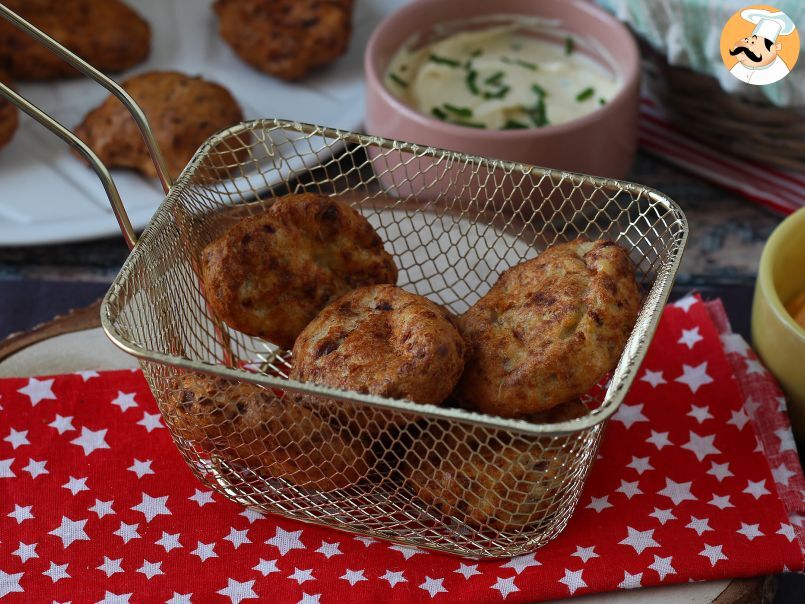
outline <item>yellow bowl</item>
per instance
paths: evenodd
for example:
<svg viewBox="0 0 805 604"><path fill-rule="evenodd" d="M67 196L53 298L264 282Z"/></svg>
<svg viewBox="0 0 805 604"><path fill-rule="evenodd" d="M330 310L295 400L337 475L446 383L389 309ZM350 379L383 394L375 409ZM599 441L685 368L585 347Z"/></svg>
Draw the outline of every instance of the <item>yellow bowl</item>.
<svg viewBox="0 0 805 604"><path fill-rule="evenodd" d="M788 398L789 413L794 431L798 438L805 440L805 329L796 323L784 306L798 294L805 290L805 208L801 208L782 222L771 235L764 248L761 258L753 304L751 330L754 347L769 370L776 376Z"/></svg>

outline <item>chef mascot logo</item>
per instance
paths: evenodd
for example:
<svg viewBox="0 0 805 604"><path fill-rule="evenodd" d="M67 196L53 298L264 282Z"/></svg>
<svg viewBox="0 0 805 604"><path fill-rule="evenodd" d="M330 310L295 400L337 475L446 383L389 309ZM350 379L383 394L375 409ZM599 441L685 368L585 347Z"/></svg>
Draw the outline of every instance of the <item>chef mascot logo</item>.
<svg viewBox="0 0 805 604"><path fill-rule="evenodd" d="M753 85L764 85L776 82L784 78L793 69L799 54L800 44L796 26L786 14L771 6L751 6L735 13L729 20L722 31L720 47L723 61L733 76L743 82Z"/></svg>

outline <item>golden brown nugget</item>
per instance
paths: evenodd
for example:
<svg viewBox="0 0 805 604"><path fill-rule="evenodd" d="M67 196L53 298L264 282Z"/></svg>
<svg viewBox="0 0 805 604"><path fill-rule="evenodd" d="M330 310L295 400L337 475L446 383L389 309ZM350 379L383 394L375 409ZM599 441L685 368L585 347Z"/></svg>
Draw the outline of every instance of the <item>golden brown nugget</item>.
<svg viewBox="0 0 805 604"><path fill-rule="evenodd" d="M505 271L494 286L458 320L469 349L467 367L457 390L458 397L475 410L506 417L522 417L548 409L560 403L580 397L596 384L617 362L636 319L640 298L634 275L634 269L625 251L613 241L591 241L579 240L550 247L536 258L522 263Z"/></svg>
<svg viewBox="0 0 805 604"><path fill-rule="evenodd" d="M534 440L521 437L514 438L478 427L469 427L459 424L446 425L441 422L433 422L428 427L403 460L402 468L406 483L420 501L461 522L480 528L488 528L501 531L521 529L528 525L548 519L561 506L562 476L568 474L567 451L559 442L549 437ZM547 424L582 417L588 411L579 401L558 405L556 415L540 418Z"/></svg>
<svg viewBox="0 0 805 604"><path fill-rule="evenodd" d="M259 70L286 80L298 80L313 69L333 62L347 51L352 27L352 0L217 0L214 7L219 19L220 36L242 60Z"/></svg>
<svg viewBox="0 0 805 604"><path fill-rule="evenodd" d="M123 87L141 107L148 119L171 176L176 178L200 146L214 133L242 121L243 115L239 105L226 88L198 77L191 77L178 72L156 71L137 75L124 82ZM89 145L108 167L131 168L155 179L157 174L144 141L132 117L118 100L110 95L102 104L88 113L75 131L76 135ZM231 163L237 160L238 153L232 153Z"/></svg>
<svg viewBox="0 0 805 604"><path fill-rule="evenodd" d="M149 24L136 12L120 0L4 0L5 5L101 71L116 72L126 70L146 60L150 51L151 30ZM38 42L3 19L0 19L0 64L5 65L14 79L23 81L34 80L47 80L66 77L80 77L80 73Z"/></svg>
<svg viewBox="0 0 805 604"><path fill-rule="evenodd" d="M362 288L346 294L325 308L299 335L293 349L291 379L383 397L439 405L447 398L458 381L464 366L465 344L446 310L428 299L391 285L377 285Z"/></svg>
<svg viewBox="0 0 805 604"><path fill-rule="evenodd" d="M16 106L4 99L0 98L0 149L10 142L18 126L18 110ZM8 85L9 81L8 77L0 70L0 81Z"/></svg>
<svg viewBox="0 0 805 604"><path fill-rule="evenodd" d="M311 409L290 400L281 400L257 385L192 373L187 373L178 378L175 389L164 399L163 410L175 434L201 448L242 464L264 477L282 478L297 485L325 491L345 488L360 481L369 473L372 462L370 451L346 431L334 428Z"/></svg>
<svg viewBox="0 0 805 604"><path fill-rule="evenodd" d="M360 213L338 198L306 193L278 198L264 214L241 221L203 249L201 260L203 280L207 299L216 314L230 326L247 334L261 337L286 349L291 348L298 334L328 303L350 290L367 285L396 282L397 270L392 257L385 250L379 236Z"/></svg>

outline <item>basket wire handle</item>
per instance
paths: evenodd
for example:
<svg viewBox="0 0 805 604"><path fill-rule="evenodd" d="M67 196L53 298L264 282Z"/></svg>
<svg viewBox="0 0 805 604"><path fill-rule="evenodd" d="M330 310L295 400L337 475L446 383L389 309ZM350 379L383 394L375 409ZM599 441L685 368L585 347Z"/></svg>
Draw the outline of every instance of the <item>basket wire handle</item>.
<svg viewBox="0 0 805 604"><path fill-rule="evenodd" d="M70 51L62 45L0 3L0 15L12 24L30 36L78 70L110 91L125 107L133 118L143 137L164 191L168 193L173 183L165 161L146 117L142 110L133 99L121 86ZM109 170L92 150L69 129L0 81L0 95L65 141L75 149L86 159L101 181L128 247L133 248L137 241L137 237Z"/></svg>

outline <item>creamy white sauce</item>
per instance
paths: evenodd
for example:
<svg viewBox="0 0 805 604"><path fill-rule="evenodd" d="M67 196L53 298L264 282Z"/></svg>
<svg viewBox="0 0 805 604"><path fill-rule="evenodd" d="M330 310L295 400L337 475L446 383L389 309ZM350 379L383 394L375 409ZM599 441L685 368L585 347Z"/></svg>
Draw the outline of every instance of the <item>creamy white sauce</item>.
<svg viewBox="0 0 805 604"><path fill-rule="evenodd" d="M567 37L563 45L535 37L523 24L513 23L456 33L423 45L412 39L405 44L392 59L386 75L388 89L402 101L422 113L442 120L471 127L494 129L530 128L567 122L592 112L609 101L621 87L618 79L599 63L578 50L579 40Z"/></svg>

